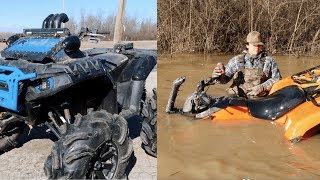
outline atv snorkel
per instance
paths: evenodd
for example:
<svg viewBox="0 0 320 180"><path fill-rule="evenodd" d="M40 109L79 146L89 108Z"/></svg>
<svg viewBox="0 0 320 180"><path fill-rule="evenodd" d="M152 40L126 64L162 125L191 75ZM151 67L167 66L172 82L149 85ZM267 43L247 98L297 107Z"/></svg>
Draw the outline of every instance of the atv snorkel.
<svg viewBox="0 0 320 180"><path fill-rule="evenodd" d="M178 109L174 107L174 105L180 86L185 82L186 78L185 76L182 76L173 81L171 90L166 108L166 112L169 113L177 113L181 112L185 113L192 112L198 112L209 107L206 106L210 104L210 98L212 98L206 95L205 87L219 83L219 78L215 77L210 77L206 79L202 80L199 81L196 90L186 101L184 105L183 109Z"/></svg>
<svg viewBox="0 0 320 180"><path fill-rule="evenodd" d="M174 109L174 105L178 92L178 91L180 87L185 81L186 77L185 76L181 76L183 77L180 77L173 81L172 87L169 97L168 102L166 108L166 112L169 113L175 113L179 112L179 110L175 108Z"/></svg>

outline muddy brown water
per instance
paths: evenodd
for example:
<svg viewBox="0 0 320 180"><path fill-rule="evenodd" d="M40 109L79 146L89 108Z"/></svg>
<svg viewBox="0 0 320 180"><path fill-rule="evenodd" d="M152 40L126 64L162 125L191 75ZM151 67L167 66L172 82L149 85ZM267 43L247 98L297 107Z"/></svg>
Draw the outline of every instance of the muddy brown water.
<svg viewBox="0 0 320 180"><path fill-rule="evenodd" d="M216 122L209 120L193 120L193 118L180 115L169 115L165 113L165 108L171 88L172 81L176 78L185 75L187 79L180 89L175 106L182 108L185 98L194 91L198 81L211 75L212 70L217 62L222 62L226 64L232 56L206 56L201 54L199 55L177 55L172 58L159 57L158 64L158 129L159 133L158 142L158 179L293 179L320 179L320 135L317 134L296 144L292 144L285 139L283 127L270 121L259 120L230 122ZM283 77L293 74L320 64L320 58L301 57L299 58L284 56L274 56L278 64ZM215 96L219 96L224 95L224 89L229 85L216 85L209 88L208 94Z"/></svg>

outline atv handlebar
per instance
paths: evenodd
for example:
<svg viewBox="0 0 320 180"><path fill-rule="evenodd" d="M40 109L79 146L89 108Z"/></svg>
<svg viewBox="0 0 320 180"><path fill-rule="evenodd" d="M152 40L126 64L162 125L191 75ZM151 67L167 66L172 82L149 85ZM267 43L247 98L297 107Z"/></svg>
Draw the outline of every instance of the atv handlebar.
<svg viewBox="0 0 320 180"><path fill-rule="evenodd" d="M205 90L204 89L204 88L210 85L214 85L215 84L219 81L217 77L216 78L210 77L209 78L199 81L198 83L196 92L199 93Z"/></svg>
<svg viewBox="0 0 320 180"><path fill-rule="evenodd" d="M82 39L87 36L96 37L103 37L104 39L105 35L109 35L111 33L108 31L100 31L97 29L90 29L86 27L82 27L79 34L78 35L79 38Z"/></svg>

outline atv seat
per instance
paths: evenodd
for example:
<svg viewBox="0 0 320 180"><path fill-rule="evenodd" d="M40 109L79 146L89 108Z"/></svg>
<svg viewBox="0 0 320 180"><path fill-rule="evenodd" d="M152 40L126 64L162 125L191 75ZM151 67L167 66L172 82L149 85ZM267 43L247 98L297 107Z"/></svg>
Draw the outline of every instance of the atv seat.
<svg viewBox="0 0 320 180"><path fill-rule="evenodd" d="M247 102L249 113L254 117L255 117L268 120L275 120L306 100L306 95L302 88L296 85L292 85L279 90L268 96L259 98L249 99Z"/></svg>

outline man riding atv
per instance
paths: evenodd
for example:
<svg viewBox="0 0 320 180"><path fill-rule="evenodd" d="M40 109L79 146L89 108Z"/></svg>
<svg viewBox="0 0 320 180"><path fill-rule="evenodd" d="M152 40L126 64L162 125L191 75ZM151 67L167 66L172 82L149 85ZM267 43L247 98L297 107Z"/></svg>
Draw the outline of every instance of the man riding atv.
<svg viewBox="0 0 320 180"><path fill-rule="evenodd" d="M225 67L222 63L218 63L213 72L212 77L202 81L200 81L196 92L194 92L191 96L187 98L182 111L185 113L190 112L197 112L196 118L201 118L235 103L242 103L238 98L234 102L233 96L246 98L266 96L270 90L273 84L281 79L280 71L274 59L263 50L263 42L260 33L256 31L252 31L247 35L246 44L247 50L243 53L232 58ZM204 87L218 83L224 84L228 83L233 78L233 84L226 91L230 95L218 98L212 98L205 93ZM176 92L172 92L168 102L166 112L173 112L178 111L174 107ZM185 78L181 77L174 81L174 87L177 91L180 85L184 82Z"/></svg>
<svg viewBox="0 0 320 180"><path fill-rule="evenodd" d="M263 50L263 42L261 42L261 37L260 33L256 31L253 31L248 34L246 43L247 51L240 55L236 56L230 60L223 72L223 66L218 65L214 70L212 76L214 78L218 78L219 81L224 84L228 82L233 78L234 79L233 83L230 88L227 89L228 94L235 95L241 97L248 97L263 96L267 95L269 91L274 83L281 79L281 75L275 60L264 51Z"/></svg>
<svg viewBox="0 0 320 180"><path fill-rule="evenodd" d="M281 125L285 128L285 136L291 143L296 143L304 139L317 132L320 122L319 118L320 114L320 65L311 68L294 74L286 78L282 79L276 63L272 58L266 55L262 48L261 35L257 32L250 32L247 38L247 43L248 52L242 55L237 56L230 60L225 69L220 62L215 69L212 77L200 81L195 92L186 100L182 110L185 113L197 113L194 118L206 120L212 120L216 122L231 121L258 120L269 120ZM233 95L212 98L206 94L205 87L211 85L218 83L226 83L233 77L233 84L226 91ZM174 108L175 100L180 86L185 81L185 77L180 77L173 82L172 89L165 112L171 113L180 112L181 110Z"/></svg>

